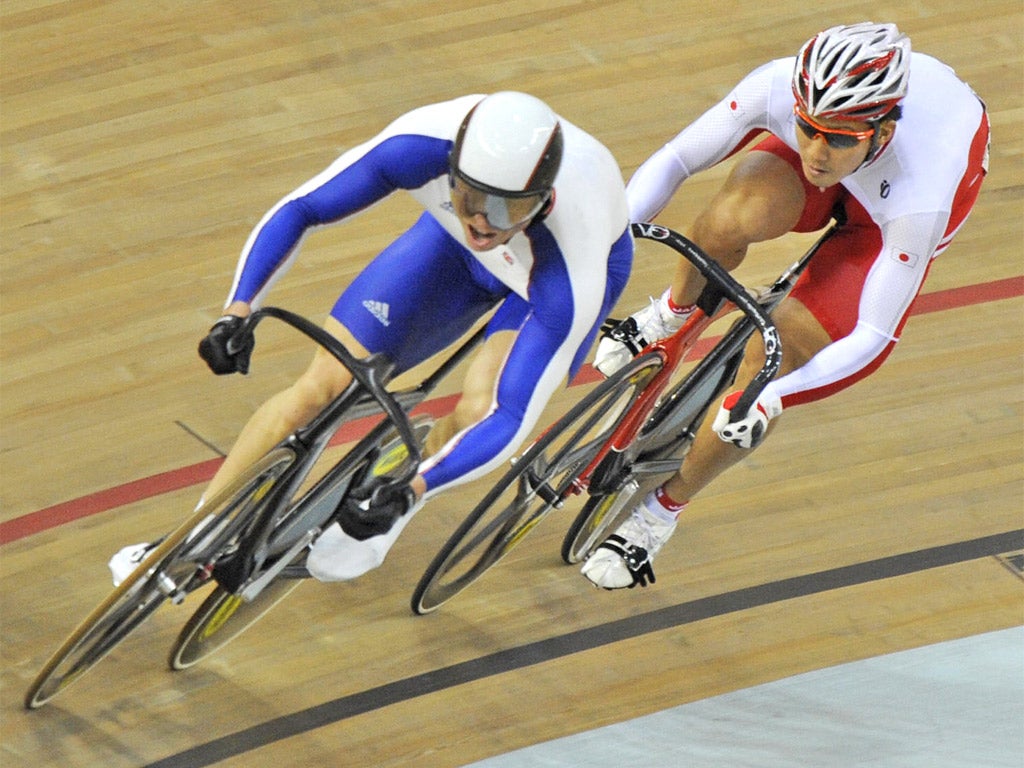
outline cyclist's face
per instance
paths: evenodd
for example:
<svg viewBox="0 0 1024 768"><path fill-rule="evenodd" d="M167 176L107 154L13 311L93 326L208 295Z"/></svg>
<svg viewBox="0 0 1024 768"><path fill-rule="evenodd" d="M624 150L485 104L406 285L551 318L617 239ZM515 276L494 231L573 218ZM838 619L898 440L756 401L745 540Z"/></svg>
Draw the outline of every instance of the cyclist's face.
<svg viewBox="0 0 1024 768"><path fill-rule="evenodd" d="M870 123L829 120L813 120L798 114L795 132L804 175L810 183L821 188L833 186L858 169L867 157L872 145L873 127ZM883 143L891 136L892 122L887 120L877 128L879 142ZM839 144L850 144L850 146L835 146Z"/></svg>
<svg viewBox="0 0 1024 768"><path fill-rule="evenodd" d="M524 229L537 213L542 201L540 196L521 198L498 198L471 187L462 180L455 177L451 186L451 197L454 210L464 228L467 242L473 250L484 251L508 242L515 234Z"/></svg>

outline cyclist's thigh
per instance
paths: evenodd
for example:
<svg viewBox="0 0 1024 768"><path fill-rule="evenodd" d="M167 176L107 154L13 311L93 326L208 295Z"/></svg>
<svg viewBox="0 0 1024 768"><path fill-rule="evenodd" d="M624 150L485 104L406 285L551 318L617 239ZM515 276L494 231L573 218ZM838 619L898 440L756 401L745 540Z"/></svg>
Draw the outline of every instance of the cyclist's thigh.
<svg viewBox="0 0 1024 768"><path fill-rule="evenodd" d="M868 276L881 250L882 238L880 230L867 213L852 197L844 201L847 223L823 243L786 301L798 301L814 316L833 341L846 336L854 330L859 316L861 297Z"/></svg>
<svg viewBox="0 0 1024 768"><path fill-rule="evenodd" d="M803 366L820 351L831 343L832 339L819 320L801 302L788 299L782 302L773 313L773 319L781 341L784 352L780 375L784 375Z"/></svg>
<svg viewBox="0 0 1024 768"><path fill-rule="evenodd" d="M750 244L777 238L800 225L807 200L799 167L794 169L788 159L765 150L749 152L739 159L721 188L695 220L691 232L693 239L729 270L736 266Z"/></svg>
<svg viewBox="0 0 1024 768"><path fill-rule="evenodd" d="M847 223L822 244L790 295L774 310L773 317L784 351L781 374L785 374L803 366L817 353L832 342L850 334L856 325L859 313L860 299L868 273L881 248L881 234L864 209L852 198L846 197L842 204ZM755 335L747 346L748 367L757 368L764 362L760 339Z"/></svg>
<svg viewBox="0 0 1024 768"><path fill-rule="evenodd" d="M516 336L513 330L493 330L489 328L487 338L474 355L467 369L460 399L460 406L476 419L482 418L493 401L495 386L505 360L515 340Z"/></svg>
<svg viewBox="0 0 1024 768"><path fill-rule="evenodd" d="M309 366L294 387L305 390L307 402L317 403L320 408L325 405L351 382L351 372L332 355L323 348L318 348ZM368 352L356 339L351 332L333 317L328 317L323 326L326 331L342 342L346 349L359 359L367 356Z"/></svg>
<svg viewBox="0 0 1024 768"><path fill-rule="evenodd" d="M508 292L508 288L480 268L471 254L455 240L428 214L423 214L418 221L371 262L341 294L330 315L350 332L367 351L387 354L402 371L416 365L455 341Z"/></svg>
<svg viewBox="0 0 1024 768"><path fill-rule="evenodd" d="M783 348L782 365L778 376L782 376L803 366L816 354L831 343L832 339L817 318L800 302L787 298L771 314ZM753 377L763 365L765 360L763 340L758 333L754 333L747 343L741 368L737 378L746 381Z"/></svg>

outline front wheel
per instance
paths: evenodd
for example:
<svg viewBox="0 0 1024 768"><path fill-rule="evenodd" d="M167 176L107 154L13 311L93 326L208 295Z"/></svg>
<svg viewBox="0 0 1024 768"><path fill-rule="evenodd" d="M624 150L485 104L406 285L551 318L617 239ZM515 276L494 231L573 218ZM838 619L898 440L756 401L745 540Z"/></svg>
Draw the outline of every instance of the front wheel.
<svg viewBox="0 0 1024 768"><path fill-rule="evenodd" d="M513 548L554 508L561 506L582 471L590 464L646 386L663 365L660 355L651 355L635 360L599 385L533 443L470 513L441 549L421 578L412 596L411 607L416 614L425 614L435 610L474 582Z"/></svg>
<svg viewBox="0 0 1024 768"><path fill-rule="evenodd" d="M44 666L28 690L24 702L27 709L39 708L80 678L155 612L162 604L190 580L195 571L195 563L179 560L177 556L185 546L186 531L179 530L180 536L170 535L76 628Z"/></svg>
<svg viewBox="0 0 1024 768"><path fill-rule="evenodd" d="M295 455L290 451L281 448L268 455L161 541L105 600L85 618L47 662L28 690L24 703L29 710L41 707L87 672L154 613L166 599L179 603L189 593L208 582L210 558L214 557L238 535L238 530L247 523L254 509L291 464Z"/></svg>

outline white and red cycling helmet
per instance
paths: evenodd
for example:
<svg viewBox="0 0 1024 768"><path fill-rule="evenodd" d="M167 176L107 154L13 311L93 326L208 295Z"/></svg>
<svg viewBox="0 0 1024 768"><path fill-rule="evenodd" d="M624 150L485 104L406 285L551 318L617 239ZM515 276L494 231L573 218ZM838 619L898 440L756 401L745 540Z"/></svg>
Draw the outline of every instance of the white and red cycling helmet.
<svg viewBox="0 0 1024 768"><path fill-rule="evenodd" d="M863 23L832 27L819 33L804 44L797 56L792 79L792 88L799 110L811 118L875 122L887 116L907 94L911 48L909 38L898 30L894 24Z"/></svg>

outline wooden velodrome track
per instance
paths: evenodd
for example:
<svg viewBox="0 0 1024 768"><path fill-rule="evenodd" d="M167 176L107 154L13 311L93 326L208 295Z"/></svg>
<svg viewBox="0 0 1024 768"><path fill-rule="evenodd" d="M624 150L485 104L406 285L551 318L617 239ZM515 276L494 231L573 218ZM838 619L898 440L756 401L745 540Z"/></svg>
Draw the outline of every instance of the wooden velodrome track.
<svg viewBox="0 0 1024 768"><path fill-rule="evenodd" d="M804 671L1024 623L1024 584L1012 566L1024 545L1024 365L1024 192L1024 10L1019 0L925 0L886 7L917 48L951 63L989 104L993 133L991 169L976 209L952 248L936 263L903 342L876 376L825 403L792 411L771 443L706 491L659 560L656 587L610 594L593 589L556 554L568 517L552 517L482 582L434 616L414 617L407 608L411 588L479 485L434 502L412 523L382 569L348 585L305 584L254 630L205 664L182 674L165 671L164 654L196 600L161 612L90 674L40 712L22 712L20 697L48 655L110 588L105 561L116 548L171 529L193 507L204 480L254 407L300 372L310 351L282 330L264 329L249 378L214 378L195 355L196 342L218 315L242 243L262 213L282 195L406 109L457 94L515 88L535 93L611 147L627 177L646 156L760 62L791 53L817 28L881 15L877 2L696 3L691 0L290 2L7 0L0 6L2 330L2 659L1 766L130 766L450 766ZM272 302L321 319L341 288L414 214L410 202L397 197L348 225L313 235ZM663 285L667 262L643 250L619 310L630 311ZM662 220L682 228L724 176L724 167L692 179ZM802 245L792 240L759 248L738 276L752 284L778 271ZM549 421L583 391L575 386L550 405Z"/></svg>

